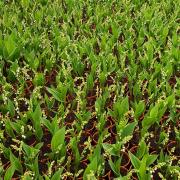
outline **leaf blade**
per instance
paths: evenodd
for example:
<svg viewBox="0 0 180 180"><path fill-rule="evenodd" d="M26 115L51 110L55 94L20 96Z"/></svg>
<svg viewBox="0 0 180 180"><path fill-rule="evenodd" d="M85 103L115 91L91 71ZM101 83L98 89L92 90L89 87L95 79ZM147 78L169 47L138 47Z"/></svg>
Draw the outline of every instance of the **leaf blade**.
<svg viewBox="0 0 180 180"><path fill-rule="evenodd" d="M51 145L52 151L55 151L59 148L57 147L61 145L64 144L65 134L65 127L64 127L60 129L54 134L53 138L52 136Z"/></svg>

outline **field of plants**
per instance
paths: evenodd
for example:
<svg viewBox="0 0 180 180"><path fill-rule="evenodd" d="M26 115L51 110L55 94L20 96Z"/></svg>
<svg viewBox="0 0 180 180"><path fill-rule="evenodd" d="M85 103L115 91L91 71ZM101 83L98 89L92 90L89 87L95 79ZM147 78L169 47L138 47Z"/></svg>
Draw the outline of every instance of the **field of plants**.
<svg viewBox="0 0 180 180"><path fill-rule="evenodd" d="M180 6L177 0L85 0L0 0L0 7L0 180L109 180L161 180L180 180L180 46Z"/></svg>

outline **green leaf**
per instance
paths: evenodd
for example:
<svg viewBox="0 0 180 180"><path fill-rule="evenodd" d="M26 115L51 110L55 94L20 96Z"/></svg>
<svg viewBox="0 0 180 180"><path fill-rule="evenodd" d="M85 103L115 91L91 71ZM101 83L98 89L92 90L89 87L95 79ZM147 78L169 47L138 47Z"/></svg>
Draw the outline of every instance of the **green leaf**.
<svg viewBox="0 0 180 180"><path fill-rule="evenodd" d="M14 118L15 112L15 108L13 103L9 98L8 101L8 110L12 118L13 116Z"/></svg>
<svg viewBox="0 0 180 180"><path fill-rule="evenodd" d="M22 0L21 3L23 7L24 8L28 8L29 6L29 2L30 4L29 0Z"/></svg>
<svg viewBox="0 0 180 180"><path fill-rule="evenodd" d="M43 136L43 131L41 125L40 127L40 123L38 126L35 126L35 130L36 136L39 141L41 141L41 140Z"/></svg>
<svg viewBox="0 0 180 180"><path fill-rule="evenodd" d="M43 86L45 82L45 78L43 73L37 73L34 78L33 81L34 85L39 86Z"/></svg>
<svg viewBox="0 0 180 180"><path fill-rule="evenodd" d="M149 155L147 159L147 163L146 161L147 166L149 166L157 159L158 155Z"/></svg>
<svg viewBox="0 0 180 180"><path fill-rule="evenodd" d="M11 135L9 136L14 138L15 136L13 129L11 125L11 122L8 118L5 122L5 129L8 135Z"/></svg>
<svg viewBox="0 0 180 180"><path fill-rule="evenodd" d="M101 72L99 76L99 80L102 87L104 84L106 79L106 75L105 72Z"/></svg>
<svg viewBox="0 0 180 180"><path fill-rule="evenodd" d="M25 174L23 178L25 178L22 180L32 180L32 177L30 175L26 174Z"/></svg>
<svg viewBox="0 0 180 180"><path fill-rule="evenodd" d="M163 151L162 148L158 159L158 163L161 163L165 161L165 156Z"/></svg>
<svg viewBox="0 0 180 180"><path fill-rule="evenodd" d="M173 106L175 103L175 94L173 92L173 94L167 97L166 101L169 107Z"/></svg>
<svg viewBox="0 0 180 180"><path fill-rule="evenodd" d="M139 118L144 111L145 109L145 105L144 101L140 101L137 105L136 107L135 114L135 118Z"/></svg>
<svg viewBox="0 0 180 180"><path fill-rule="evenodd" d="M156 104L151 110L150 113L150 117L154 119L156 119L158 115L159 105L160 104Z"/></svg>
<svg viewBox="0 0 180 180"><path fill-rule="evenodd" d="M153 123L157 120L150 117L145 117L142 122L142 126L144 127L148 127L152 125L153 124L155 124Z"/></svg>
<svg viewBox="0 0 180 180"><path fill-rule="evenodd" d="M0 56L4 55L3 54L3 43L2 30L0 33Z"/></svg>
<svg viewBox="0 0 180 180"><path fill-rule="evenodd" d="M57 101L62 102L61 95L61 93L54 89L50 88L46 88L49 93L52 94L52 95Z"/></svg>
<svg viewBox="0 0 180 180"><path fill-rule="evenodd" d="M52 121L52 134L53 136L55 132L56 133L59 129L59 125L57 116L55 116Z"/></svg>
<svg viewBox="0 0 180 180"><path fill-rule="evenodd" d="M35 173L35 175L36 179L40 179L39 174L39 167L38 156L37 156L34 162L33 166L33 170Z"/></svg>
<svg viewBox="0 0 180 180"><path fill-rule="evenodd" d="M121 107L120 114L123 115L129 111L129 107L128 96L125 96L127 97L123 99L121 103Z"/></svg>
<svg viewBox="0 0 180 180"><path fill-rule="evenodd" d="M165 37L167 36L169 31L169 27L165 26L163 29L162 34L163 38L167 38Z"/></svg>
<svg viewBox="0 0 180 180"><path fill-rule="evenodd" d="M41 110L40 105L38 104L35 110L32 114L34 128L35 128L36 137L40 140L42 139L43 133L41 126L42 113Z"/></svg>
<svg viewBox="0 0 180 180"><path fill-rule="evenodd" d="M140 165L139 172L141 178L139 179L143 179L143 177L146 177L146 165L147 155L145 155L142 160Z"/></svg>
<svg viewBox="0 0 180 180"><path fill-rule="evenodd" d="M115 155L116 156L117 155L114 149L114 145L113 144L103 143L102 145L104 149L104 151L111 155Z"/></svg>
<svg viewBox="0 0 180 180"><path fill-rule="evenodd" d="M118 168L118 170L116 166L111 159L108 161L110 166L114 173L118 176L120 176L120 171L119 173L120 168L120 164Z"/></svg>
<svg viewBox="0 0 180 180"><path fill-rule="evenodd" d="M22 174L23 173L23 169L21 164L18 158L17 159L11 151L10 154L10 160L11 164L15 167L15 169L21 173Z"/></svg>
<svg viewBox="0 0 180 180"><path fill-rule="evenodd" d="M126 126L123 130L121 135L122 139L128 136L132 135L133 132L135 127L137 124L137 122L133 122L127 125Z"/></svg>
<svg viewBox="0 0 180 180"><path fill-rule="evenodd" d="M43 145L45 143L41 142L37 144L36 144L34 148L40 150L40 149Z"/></svg>
<svg viewBox="0 0 180 180"><path fill-rule="evenodd" d="M136 155L140 160L142 158L145 153L147 149L146 143L143 141L139 144L139 147L137 151Z"/></svg>
<svg viewBox="0 0 180 180"><path fill-rule="evenodd" d="M13 55L14 54L16 49L17 49L17 46L14 40L13 41L13 36L11 35L5 40L4 44L5 42L5 47L7 51L9 57Z"/></svg>
<svg viewBox="0 0 180 180"><path fill-rule="evenodd" d="M161 103L158 103L153 107L152 108L150 111L150 115L144 118L142 122L142 126L144 127L148 127L155 123L155 122L159 120L159 111L160 113L159 109L163 110L164 112L165 108L161 107L161 108L158 107L163 106L163 102L159 102Z"/></svg>
<svg viewBox="0 0 180 180"><path fill-rule="evenodd" d="M12 164L6 171L4 178L4 180L11 180L13 175L14 175L15 169L15 168Z"/></svg>
<svg viewBox="0 0 180 180"><path fill-rule="evenodd" d="M59 169L61 170L56 171L52 177L51 180L61 180L61 175L63 171L63 169Z"/></svg>
<svg viewBox="0 0 180 180"><path fill-rule="evenodd" d="M43 119L42 123L46 126L51 133L52 134L53 134L53 130L52 125L49 120L45 119Z"/></svg>
<svg viewBox="0 0 180 180"><path fill-rule="evenodd" d="M65 134L65 127L64 127L60 129L54 134L54 136L52 138L51 145L52 151L54 151L58 150L58 148L59 146L64 144Z"/></svg>
<svg viewBox="0 0 180 180"><path fill-rule="evenodd" d="M129 110L129 106L128 97L124 98L122 101L118 101L115 103L113 108L117 117L115 117L119 119L123 118L124 114L128 112Z"/></svg>
<svg viewBox="0 0 180 180"><path fill-rule="evenodd" d="M75 165L78 166L81 158L80 155L78 148L77 139L76 137L73 137L70 142L71 147L74 155L75 155Z"/></svg>
<svg viewBox="0 0 180 180"><path fill-rule="evenodd" d="M38 153L39 151L40 150L33 147L29 146L24 143L23 142L23 146L22 144L23 149L25 152L27 157L32 158L34 158Z"/></svg>
<svg viewBox="0 0 180 180"><path fill-rule="evenodd" d="M11 122L11 126L19 135L21 133L21 129L22 125L18 122Z"/></svg>
<svg viewBox="0 0 180 180"><path fill-rule="evenodd" d="M50 99L45 93L45 101L49 110L50 109L52 108L55 101L55 99Z"/></svg>
<svg viewBox="0 0 180 180"><path fill-rule="evenodd" d="M91 171L95 173L97 170L98 163L97 162L97 157L94 157L90 164L89 164L85 170L85 171L83 175L83 179L87 179L88 174L92 173L91 172Z"/></svg>
<svg viewBox="0 0 180 180"><path fill-rule="evenodd" d="M23 149L26 154L27 157L30 157L31 155L31 147L27 145L24 143L23 142L22 147Z"/></svg>
<svg viewBox="0 0 180 180"><path fill-rule="evenodd" d="M92 90L94 85L94 81L92 73L88 75L90 76L87 77L87 88L88 90Z"/></svg>
<svg viewBox="0 0 180 180"><path fill-rule="evenodd" d="M132 163L135 168L135 169L139 169L141 164L141 161L134 155L130 152L129 151L129 156Z"/></svg>
<svg viewBox="0 0 180 180"><path fill-rule="evenodd" d="M41 109L39 103L36 107L35 111L33 112L32 116L34 123L39 122L41 121L42 115Z"/></svg>

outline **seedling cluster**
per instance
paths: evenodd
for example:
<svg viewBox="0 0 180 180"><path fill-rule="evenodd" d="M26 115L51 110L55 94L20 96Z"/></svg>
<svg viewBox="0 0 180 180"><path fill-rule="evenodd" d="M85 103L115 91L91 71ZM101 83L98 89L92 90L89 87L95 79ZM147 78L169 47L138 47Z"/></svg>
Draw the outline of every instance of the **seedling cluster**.
<svg viewBox="0 0 180 180"><path fill-rule="evenodd" d="M179 29L180 15L178 1L159 0L96 0L51 0L5 0L0 2L0 179L9 180L14 179L33 180L54 180L63 179L92 180L96 179L139 180L180 179L180 72Z"/></svg>

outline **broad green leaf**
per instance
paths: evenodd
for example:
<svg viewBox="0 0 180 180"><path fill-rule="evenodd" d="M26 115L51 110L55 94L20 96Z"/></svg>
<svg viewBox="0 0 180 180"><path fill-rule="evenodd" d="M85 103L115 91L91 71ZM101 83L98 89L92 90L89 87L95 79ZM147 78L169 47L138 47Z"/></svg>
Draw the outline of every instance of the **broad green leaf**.
<svg viewBox="0 0 180 180"><path fill-rule="evenodd" d="M121 103L121 107L120 108L122 109L119 109L119 112L121 116L128 112L129 111L129 107L128 96L125 96L127 97L123 99Z"/></svg>
<svg viewBox="0 0 180 180"><path fill-rule="evenodd" d="M21 133L21 129L22 125L18 122L11 122L11 126L14 130L15 131L17 132L15 133Z"/></svg>
<svg viewBox="0 0 180 180"><path fill-rule="evenodd" d="M44 179L47 180L52 180L46 175L44 175ZM61 180L61 179L60 178L60 180Z"/></svg>
<svg viewBox="0 0 180 180"><path fill-rule="evenodd" d="M75 155L75 165L77 166L79 163L81 158L80 155L78 148L77 139L76 137L73 137L70 142L71 147L74 155Z"/></svg>
<svg viewBox="0 0 180 180"><path fill-rule="evenodd" d="M157 120L150 117L145 117L142 122L142 126L144 127L148 127L152 125L153 124L155 124L153 123Z"/></svg>
<svg viewBox="0 0 180 180"><path fill-rule="evenodd" d="M159 105L157 104L151 109L150 113L150 117L154 119L156 119L158 115Z"/></svg>
<svg viewBox="0 0 180 180"><path fill-rule="evenodd" d="M43 73L37 73L34 78L33 81L34 85L37 86L43 86L45 82L45 78Z"/></svg>
<svg viewBox="0 0 180 180"><path fill-rule="evenodd" d="M140 160L142 158L145 153L147 149L147 147L145 141L142 141L139 145L139 147L137 151L136 155Z"/></svg>
<svg viewBox="0 0 180 180"><path fill-rule="evenodd" d="M61 175L63 171L63 169L59 169L61 170L56 171L52 177L51 180L61 180Z"/></svg>
<svg viewBox="0 0 180 180"><path fill-rule="evenodd" d="M11 125L11 122L8 118L5 122L5 129L8 135L11 135L9 136L14 138L15 136L13 129Z"/></svg>
<svg viewBox="0 0 180 180"><path fill-rule="evenodd" d="M62 102L61 95L61 93L54 89L50 88L46 88L49 93L52 94L52 95L57 101Z"/></svg>
<svg viewBox="0 0 180 180"><path fill-rule="evenodd" d="M35 110L32 114L34 128L35 128L36 137L40 140L42 139L43 133L41 126L42 113L41 110L40 105L38 104Z"/></svg>
<svg viewBox="0 0 180 180"><path fill-rule="evenodd" d="M11 35L5 40L4 44L5 42L5 46L9 57L13 55L17 47L17 46L14 40L13 41L13 36Z"/></svg>
<svg viewBox="0 0 180 180"><path fill-rule="evenodd" d="M94 157L92 161L90 163L85 170L84 174L83 175L83 179L87 179L89 173L90 174L92 172L94 172L94 174L97 170L98 163L97 162L97 157Z"/></svg>
<svg viewBox="0 0 180 180"><path fill-rule="evenodd" d="M13 175L14 175L15 170L16 170L14 166L12 164L6 171L4 178L4 180L11 180Z"/></svg>
<svg viewBox="0 0 180 180"><path fill-rule="evenodd" d="M52 108L55 101L55 99L50 99L45 93L45 101L49 110L50 109Z"/></svg>
<svg viewBox="0 0 180 180"><path fill-rule="evenodd" d="M161 163L165 161L165 156L163 151L162 148L158 159L158 164L160 162Z"/></svg>
<svg viewBox="0 0 180 180"><path fill-rule="evenodd" d="M64 144L65 134L65 127L64 127L60 129L54 134L54 136L52 138L51 145L52 151L57 151L58 150L58 146L63 145Z"/></svg>
<svg viewBox="0 0 180 180"><path fill-rule="evenodd" d="M120 163L118 168L118 170L116 166L111 159L108 161L110 166L114 173L118 176L120 176L120 171L119 173L120 167Z"/></svg>
<svg viewBox="0 0 180 180"><path fill-rule="evenodd" d="M2 30L0 33L0 54L2 57L3 53L3 41Z"/></svg>
<svg viewBox="0 0 180 180"><path fill-rule="evenodd" d="M127 125L126 126L123 130L121 135L122 139L128 136L132 135L133 132L135 127L137 124L137 122L133 122Z"/></svg>
<svg viewBox="0 0 180 180"><path fill-rule="evenodd" d="M87 78L87 88L88 90L92 90L94 85L94 81L93 76L94 75L90 74L89 75Z"/></svg>
<svg viewBox="0 0 180 180"><path fill-rule="evenodd" d="M23 146L22 144L23 149L25 152L27 156L27 157L34 158L38 153L39 151L40 150L33 147L26 145L28 144L23 143Z"/></svg>
<svg viewBox="0 0 180 180"><path fill-rule="evenodd" d="M12 118L15 114L15 108L13 103L9 98L8 100L8 110Z"/></svg>
<svg viewBox="0 0 180 180"><path fill-rule="evenodd" d="M53 130L52 125L49 120L45 119L43 119L42 123L46 126L51 133L52 134L53 134Z"/></svg>
<svg viewBox="0 0 180 180"><path fill-rule="evenodd" d="M163 29L162 34L163 38L166 38L167 34L168 36L169 29L166 25Z"/></svg>
<svg viewBox="0 0 180 180"><path fill-rule="evenodd" d="M21 0L21 3L24 8L28 8L29 6L29 2L30 4L29 0Z"/></svg>
<svg viewBox="0 0 180 180"><path fill-rule="evenodd" d="M173 92L173 94L167 97L166 101L169 107L173 106L175 103L175 94Z"/></svg>
<svg viewBox="0 0 180 180"><path fill-rule="evenodd" d="M29 157L31 156L31 147L29 146L24 143L23 143L22 147L28 158Z"/></svg>
<svg viewBox="0 0 180 180"><path fill-rule="evenodd" d="M106 152L111 155L116 155L115 151L114 150L114 146L112 144L104 143L102 145L105 151Z"/></svg>
<svg viewBox="0 0 180 180"><path fill-rule="evenodd" d="M35 130L36 136L37 137L40 142L43 136L43 131L41 125L40 127L40 123L38 126L35 126Z"/></svg>
<svg viewBox="0 0 180 180"><path fill-rule="evenodd" d="M52 132L53 136L55 132L56 133L59 129L58 117L56 116L55 116L52 121Z"/></svg>
<svg viewBox="0 0 180 180"><path fill-rule="evenodd" d="M115 103L113 108L115 112L113 113L115 113L117 117L115 117L121 119L124 115L124 114L128 112L129 108L129 106L128 97L125 97L122 101L118 101Z"/></svg>
<svg viewBox="0 0 180 180"><path fill-rule="evenodd" d="M39 167L38 156L37 156L34 162L33 166L33 170L35 173L35 175L36 179L40 179L39 174Z"/></svg>
<svg viewBox="0 0 180 180"><path fill-rule="evenodd" d="M45 143L41 142L37 144L36 144L34 148L40 150L40 149L43 145Z"/></svg>
<svg viewBox="0 0 180 180"><path fill-rule="evenodd" d="M146 167L147 155L145 155L142 160L140 165L139 172L141 178L142 180L144 176L145 178L146 174Z"/></svg>
<svg viewBox="0 0 180 180"><path fill-rule="evenodd" d="M32 180L32 177L30 175L26 174L25 174L23 178L25 178L22 180Z"/></svg>
<svg viewBox="0 0 180 180"><path fill-rule="evenodd" d="M34 123L39 122L41 121L42 115L41 109L39 104L38 104L35 110L32 115Z"/></svg>
<svg viewBox="0 0 180 180"><path fill-rule="evenodd" d="M138 118L139 118L144 111L145 109L145 103L142 101L140 101L137 105L135 111L135 117Z"/></svg>
<svg viewBox="0 0 180 180"><path fill-rule="evenodd" d="M149 166L157 159L158 155L149 155L147 159L147 163L146 161L147 166Z"/></svg>
<svg viewBox="0 0 180 180"><path fill-rule="evenodd" d="M10 159L11 165L13 165L17 171L18 171L22 174L23 173L23 169L21 163L18 158L17 159L11 151L10 154Z"/></svg>
<svg viewBox="0 0 180 180"><path fill-rule="evenodd" d="M139 169L141 164L141 161L134 155L130 152L129 151L129 156L132 163L135 168L135 169Z"/></svg>
<svg viewBox="0 0 180 180"><path fill-rule="evenodd" d="M101 72L99 76L99 80L102 87L103 86L105 82L106 78L106 74L103 72Z"/></svg>

